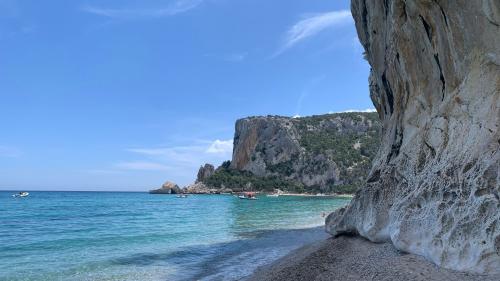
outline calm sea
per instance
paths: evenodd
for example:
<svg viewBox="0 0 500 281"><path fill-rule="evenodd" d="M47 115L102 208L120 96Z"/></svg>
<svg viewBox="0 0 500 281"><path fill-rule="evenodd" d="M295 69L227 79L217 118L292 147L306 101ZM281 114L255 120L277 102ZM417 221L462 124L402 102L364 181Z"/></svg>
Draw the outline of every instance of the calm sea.
<svg viewBox="0 0 500 281"><path fill-rule="evenodd" d="M266 264L305 244L326 237L321 228L301 229L321 225L324 219L322 215L348 203L350 199L335 199L323 197L261 197L257 200L242 200L229 195L192 195L184 199L169 195L152 195L145 193L69 192L31 192L28 198L12 198L13 192L0 192L0 280L214 280L236 280L247 276L259 266Z"/></svg>

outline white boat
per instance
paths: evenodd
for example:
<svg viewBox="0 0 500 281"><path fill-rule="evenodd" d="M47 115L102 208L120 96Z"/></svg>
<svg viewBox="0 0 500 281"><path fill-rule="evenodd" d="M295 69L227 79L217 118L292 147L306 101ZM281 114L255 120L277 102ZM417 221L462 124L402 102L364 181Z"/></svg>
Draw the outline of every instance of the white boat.
<svg viewBox="0 0 500 281"><path fill-rule="evenodd" d="M16 194L11 195L13 196L11 197L25 197L29 196L29 193L27 192L20 192Z"/></svg>
<svg viewBox="0 0 500 281"><path fill-rule="evenodd" d="M258 198L254 197L248 197L242 196L238 196L239 199L250 200L258 200Z"/></svg>
<svg viewBox="0 0 500 281"><path fill-rule="evenodd" d="M252 192L247 192L242 195L239 195L238 198L240 199L253 200L257 200L257 198L256 198L254 193Z"/></svg>
<svg viewBox="0 0 500 281"><path fill-rule="evenodd" d="M277 197L280 195L278 194L268 194L267 197Z"/></svg>
<svg viewBox="0 0 500 281"><path fill-rule="evenodd" d="M180 194L182 195L178 195L175 197L180 198L186 198L189 196L185 194Z"/></svg>

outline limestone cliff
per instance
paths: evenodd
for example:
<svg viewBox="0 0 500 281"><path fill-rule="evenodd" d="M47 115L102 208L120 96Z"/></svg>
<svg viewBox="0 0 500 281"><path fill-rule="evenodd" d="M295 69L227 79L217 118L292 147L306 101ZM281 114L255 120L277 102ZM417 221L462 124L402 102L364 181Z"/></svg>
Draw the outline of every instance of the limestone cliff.
<svg viewBox="0 0 500 281"><path fill-rule="evenodd" d="M366 51L366 56L372 68L369 80L371 96L383 123L382 143L365 186L358 192L349 206L330 215L327 219L326 228L332 234L357 233L373 241L391 241L399 249L424 256L439 265L460 270L489 273L500 273L500 189L499 184L500 146L500 2L495 0L459 1L430 0L352 0L352 10L359 37Z"/></svg>
<svg viewBox="0 0 500 281"><path fill-rule="evenodd" d="M215 169L213 165L207 163L203 166L200 167L198 173L197 172L197 177L195 183L203 182L205 180L211 176L212 176L215 171Z"/></svg>
<svg viewBox="0 0 500 281"><path fill-rule="evenodd" d="M303 184L306 190L318 192L327 192L347 190L352 190L362 183L369 170L373 158L379 145L380 125L376 113L340 113L298 118L274 116L244 118L236 122L233 155L230 168L241 171L247 171L258 177L265 177L276 176Z"/></svg>

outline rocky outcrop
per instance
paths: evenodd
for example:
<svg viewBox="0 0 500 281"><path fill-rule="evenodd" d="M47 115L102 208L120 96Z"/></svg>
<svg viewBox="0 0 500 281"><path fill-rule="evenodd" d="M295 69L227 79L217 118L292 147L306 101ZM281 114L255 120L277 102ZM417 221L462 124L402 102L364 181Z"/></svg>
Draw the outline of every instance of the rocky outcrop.
<svg viewBox="0 0 500 281"><path fill-rule="evenodd" d="M227 193L231 193L233 192L231 189L227 188L213 188L209 187L202 182L197 182L195 183L187 186L183 188L183 193L194 194L216 194Z"/></svg>
<svg viewBox="0 0 500 281"><path fill-rule="evenodd" d="M150 194L178 194L182 193L182 191L178 185L174 183L168 181L164 183L161 188L152 190L149 191Z"/></svg>
<svg viewBox="0 0 500 281"><path fill-rule="evenodd" d="M383 140L366 184L357 194L349 206L332 214L327 218L326 227L331 234L356 233L376 242L391 241L398 249L423 256L441 266L459 270L487 273L500 273L500 189L499 185L500 149L500 31L499 2L494 0L471 1L415 0L352 0L352 10L359 37L366 51L366 56L372 68L369 80L371 97L383 123Z"/></svg>
<svg viewBox="0 0 500 281"><path fill-rule="evenodd" d="M193 184L191 184L183 188L184 193L195 194L209 194L210 192L210 188L209 188L204 184L201 182L197 182Z"/></svg>
<svg viewBox="0 0 500 281"><path fill-rule="evenodd" d="M195 183L203 182L205 180L214 174L215 170L214 166L210 164L206 164L203 166L201 166L198 172L196 181Z"/></svg>
<svg viewBox="0 0 500 281"><path fill-rule="evenodd" d="M237 121L235 133L233 155L230 168L242 171L248 171L257 176L262 177L277 176L303 184L306 188L324 192L330 192L341 186L356 186L360 184L369 171L370 165L379 144L380 125L376 113L340 113L298 118L294 118L275 116L245 118Z"/></svg>

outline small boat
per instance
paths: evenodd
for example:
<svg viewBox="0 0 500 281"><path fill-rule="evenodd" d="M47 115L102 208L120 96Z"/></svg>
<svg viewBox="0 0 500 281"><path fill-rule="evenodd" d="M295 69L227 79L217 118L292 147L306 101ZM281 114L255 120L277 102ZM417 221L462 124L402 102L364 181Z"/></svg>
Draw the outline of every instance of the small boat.
<svg viewBox="0 0 500 281"><path fill-rule="evenodd" d="M251 192L246 192L242 195L239 195L238 198L240 199L253 200L257 200L256 196L255 198L255 193Z"/></svg>
<svg viewBox="0 0 500 281"><path fill-rule="evenodd" d="M27 192L20 192L16 194L11 195L13 196L11 197L25 197L29 196L29 193Z"/></svg>
<svg viewBox="0 0 500 281"><path fill-rule="evenodd" d="M278 194L268 194L267 197L277 197L280 195Z"/></svg>
<svg viewBox="0 0 500 281"><path fill-rule="evenodd" d="M189 196L186 194L180 194L182 195L178 195L175 197L180 198L186 198Z"/></svg>

